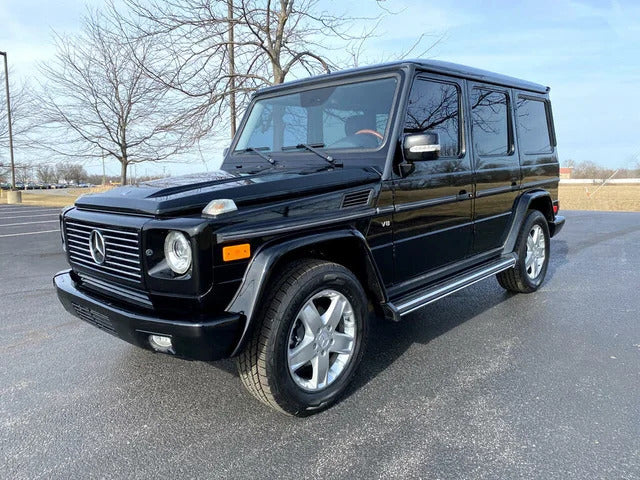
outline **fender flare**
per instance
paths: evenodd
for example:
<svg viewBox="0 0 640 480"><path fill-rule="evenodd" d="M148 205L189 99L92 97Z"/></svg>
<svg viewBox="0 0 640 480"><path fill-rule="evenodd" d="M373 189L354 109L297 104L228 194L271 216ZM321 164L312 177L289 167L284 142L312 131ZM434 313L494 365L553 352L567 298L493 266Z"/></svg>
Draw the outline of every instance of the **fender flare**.
<svg viewBox="0 0 640 480"><path fill-rule="evenodd" d="M503 254L508 254L513 252L521 226L525 219L527 211L534 201L548 203L548 212L541 212L546 216L548 223L553 222L553 205L550 193L544 190L529 191L521 195L516 201L514 208L513 220L505 241L503 249Z"/></svg>
<svg viewBox="0 0 640 480"><path fill-rule="evenodd" d="M314 233L300 237L275 240L264 245L258 250L247 268L241 284L233 298L224 311L241 313L245 318L245 326L238 341L231 354L232 357L237 355L244 346L249 337L254 320L256 307L262 296L274 267L286 254L299 249L337 240L356 240L366 256L367 280L376 297L383 303L387 301L387 295L381 275L376 265L369 247L363 234L357 230L350 228Z"/></svg>

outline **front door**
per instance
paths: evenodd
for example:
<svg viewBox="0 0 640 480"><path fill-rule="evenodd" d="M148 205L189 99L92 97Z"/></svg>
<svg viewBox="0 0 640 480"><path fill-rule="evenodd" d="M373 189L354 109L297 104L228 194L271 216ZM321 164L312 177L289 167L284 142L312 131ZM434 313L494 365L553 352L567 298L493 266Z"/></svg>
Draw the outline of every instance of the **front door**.
<svg viewBox="0 0 640 480"><path fill-rule="evenodd" d="M404 133L433 132L438 134L441 148L440 158L433 160L415 162L415 170L402 179L398 175L394 180L395 211L393 217L395 264L395 279L397 284L404 285L413 283L417 286L426 275L468 255L471 246L472 232L472 194L473 184L470 157L466 152L462 102L463 82L430 75L419 74L414 81L410 95L405 121Z"/></svg>

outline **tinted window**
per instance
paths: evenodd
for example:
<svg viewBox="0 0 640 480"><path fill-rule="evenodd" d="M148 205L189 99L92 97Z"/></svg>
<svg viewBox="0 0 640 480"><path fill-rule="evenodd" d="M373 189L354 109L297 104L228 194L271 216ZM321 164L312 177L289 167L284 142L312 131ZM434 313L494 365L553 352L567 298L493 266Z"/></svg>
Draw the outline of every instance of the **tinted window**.
<svg viewBox="0 0 640 480"><path fill-rule="evenodd" d="M458 156L460 152L459 127L459 93L455 85L423 80L418 80L413 85L409 101L405 126L405 132L415 133L427 131L438 133L441 147L440 157L451 157Z"/></svg>
<svg viewBox="0 0 640 480"><path fill-rule="evenodd" d="M507 95L504 93L481 89L473 89L472 94L471 102L472 108L473 138L477 154L481 156L502 155L507 155L510 150L508 123L508 110Z"/></svg>
<svg viewBox="0 0 640 480"><path fill-rule="evenodd" d="M521 151L524 153L548 153L552 151L547 118L545 103L541 101L529 99L519 98L517 106L517 126Z"/></svg>

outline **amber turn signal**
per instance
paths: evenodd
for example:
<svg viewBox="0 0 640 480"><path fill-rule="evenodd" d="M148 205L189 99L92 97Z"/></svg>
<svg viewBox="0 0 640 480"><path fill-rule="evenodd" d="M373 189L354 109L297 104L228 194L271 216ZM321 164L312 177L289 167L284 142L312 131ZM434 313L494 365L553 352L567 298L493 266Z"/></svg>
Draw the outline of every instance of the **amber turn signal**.
<svg viewBox="0 0 640 480"><path fill-rule="evenodd" d="M227 246L222 248L223 257L223 261L227 262L242 259L249 258L251 254L250 248L250 244L238 244L240 245Z"/></svg>

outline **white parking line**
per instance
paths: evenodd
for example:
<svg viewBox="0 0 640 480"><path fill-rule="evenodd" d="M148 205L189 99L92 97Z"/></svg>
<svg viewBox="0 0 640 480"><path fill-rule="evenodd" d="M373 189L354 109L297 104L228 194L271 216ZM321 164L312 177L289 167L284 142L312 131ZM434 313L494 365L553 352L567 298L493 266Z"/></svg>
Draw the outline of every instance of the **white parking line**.
<svg viewBox="0 0 640 480"><path fill-rule="evenodd" d="M29 207L23 207L21 208L10 208L12 209L6 208L0 209L0 212L6 213L19 212L30 212L53 211L60 211L63 209L61 208L51 208Z"/></svg>
<svg viewBox="0 0 640 480"><path fill-rule="evenodd" d="M42 217L47 217L56 216L58 215L54 213L51 213L47 214L40 214L32 215L14 216L8 217L0 216L1 219L10 219L23 218Z"/></svg>
<svg viewBox="0 0 640 480"><path fill-rule="evenodd" d="M58 232L61 230L57 229L55 230L50 230L34 232L19 233L11 234L6 234L0 235L0 238L6 237L10 237L26 235L32 235L46 233Z"/></svg>
<svg viewBox="0 0 640 480"><path fill-rule="evenodd" d="M24 222L18 223L4 224L0 224L0 228L4 227L15 226L31 225L36 224L48 223L59 222L59 220L42 220L44 221L34 222Z"/></svg>

